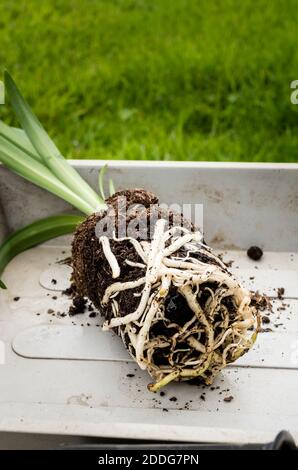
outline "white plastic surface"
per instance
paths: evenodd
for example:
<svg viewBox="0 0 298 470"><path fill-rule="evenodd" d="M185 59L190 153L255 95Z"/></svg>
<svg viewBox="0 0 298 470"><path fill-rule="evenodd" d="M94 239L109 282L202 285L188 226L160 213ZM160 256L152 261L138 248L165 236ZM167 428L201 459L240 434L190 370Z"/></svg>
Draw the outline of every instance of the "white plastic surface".
<svg viewBox="0 0 298 470"><path fill-rule="evenodd" d="M263 259L258 264L248 259L244 251L234 249L224 252L224 259L233 261L232 270L249 289L257 289L273 297L273 310L268 326L274 331L260 334L254 349L218 377L213 389L174 383L165 390L165 396L150 394L146 388L151 379L146 372L141 372L127 354L120 340L109 332L103 333L98 325L102 322L99 317L89 318L89 312L72 317L65 316L70 300L60 292L68 285L69 269L57 262L69 255L70 239L58 240L30 250L16 257L7 268L3 277L9 289L0 293L0 339L4 345L5 357L0 369L0 431L6 431L147 439L191 441L263 442L272 440L281 429L288 429L298 441L298 253L294 251L298 210L287 207L288 193L287 178L280 177L279 204L282 208L283 193L285 211L292 210L291 225L283 226L282 240L275 240L272 232L269 245L277 250L265 251ZM38 197L30 200L39 216L49 215L42 208L43 203ZM213 168L204 167L206 188L214 179ZM244 245L247 237L252 240L251 227L247 226L247 233L239 238L239 246ZM258 198L255 192L255 205L249 200L249 212L258 214ZM19 227L25 220L19 206L14 224ZM285 287L285 300L276 299L278 287ZM261 229L262 247L266 247L268 230ZM225 236L224 219L229 226L227 206L220 231ZM183 169L179 168L180 189L183 185ZM293 173L289 171L291 182L298 173L293 167ZM233 175L226 170L227 182L231 181ZM227 243L218 239L216 245L224 247ZM123 166L114 173L125 174ZM230 396L234 397L230 403L223 400ZM224 200L229 197L229 185ZM239 187L239 193L249 191ZM283 220L291 219L286 213ZM178 196L183 199L183 191ZM224 177L221 184L224 189Z"/></svg>

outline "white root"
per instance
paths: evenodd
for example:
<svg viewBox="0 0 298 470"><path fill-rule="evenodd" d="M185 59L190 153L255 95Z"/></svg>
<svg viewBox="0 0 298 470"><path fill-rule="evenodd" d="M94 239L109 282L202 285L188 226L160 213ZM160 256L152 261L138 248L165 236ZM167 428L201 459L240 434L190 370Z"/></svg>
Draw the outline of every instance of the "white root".
<svg viewBox="0 0 298 470"><path fill-rule="evenodd" d="M112 252L110 245L109 239L105 236L101 236L100 239L101 245L102 243L103 252L111 268L112 272L112 276L114 279L120 276L120 268L116 258Z"/></svg>
<svg viewBox="0 0 298 470"><path fill-rule="evenodd" d="M186 299L188 304L191 309L195 314L201 324L205 326L208 341L207 342L207 351L210 352L214 343L214 332L197 300L195 294L194 294L190 285L186 285L178 289Z"/></svg>
<svg viewBox="0 0 298 470"><path fill-rule="evenodd" d="M171 282L171 276L167 275L169 274L163 274L161 278L161 285L160 289L158 293L159 297L166 297L167 294L169 290Z"/></svg>
<svg viewBox="0 0 298 470"><path fill-rule="evenodd" d="M138 364L140 368L144 370L147 366L144 360L143 352L144 348L145 341L150 328L152 322L156 314L159 307L158 303L155 299L152 303L150 308L146 316L146 318L142 327L138 335L136 347L136 359Z"/></svg>
<svg viewBox="0 0 298 470"><path fill-rule="evenodd" d="M119 314L119 307L117 302L113 299L111 303L112 310L113 312L113 314L116 318Z"/></svg>
<svg viewBox="0 0 298 470"><path fill-rule="evenodd" d="M133 262L129 260L125 260L124 263L132 267L136 267L142 269L146 268L146 265L142 263L134 262Z"/></svg>
<svg viewBox="0 0 298 470"><path fill-rule="evenodd" d="M127 290L129 289L133 289L140 286L145 283L145 276L134 281L127 282L123 283L118 282L111 285L107 288L102 299L102 303L103 305L107 304L110 298L113 294L118 293L121 291Z"/></svg>
<svg viewBox="0 0 298 470"><path fill-rule="evenodd" d="M117 327L122 325L126 325L129 323L137 321L142 314L145 308L149 298L150 294L150 283L146 282L141 298L140 303L136 311L123 317L119 318L115 318L111 319L110 323L106 323L105 321L104 325L105 329L108 329Z"/></svg>
<svg viewBox="0 0 298 470"><path fill-rule="evenodd" d="M141 262L125 260L126 265L145 270L145 275L134 281L114 283L107 288L102 299L102 304L111 306L113 317L109 322L105 322L103 329L119 328L119 332L123 339L128 335L130 342L129 349L141 369L147 369L158 382L149 389L156 390L173 380L182 380L203 375L208 383L212 383L213 378L227 363L242 354L254 342L246 338L247 330L255 324L254 310L250 305L250 295L228 271L226 265L202 243L203 237L200 232L191 232L183 227L174 227L165 231L166 221L160 218L156 223L152 241L138 241L130 237L113 239L120 242L126 240L132 244ZM166 317L164 300L172 286L183 296L193 314L192 318L181 325ZM115 297L122 291L135 289L143 285L142 292L133 292L133 297L140 298L138 306L134 312L122 316ZM105 236L101 240L105 256L111 267L114 278L120 276L120 269ZM157 349L164 352L166 362L162 365L156 365L154 355ZM158 336L151 334L151 329L157 322L164 325L164 332ZM233 310L229 310L223 300L229 296L233 303ZM206 258L206 263L195 257L197 253L204 254ZM200 297L203 292L206 298L203 309L200 304ZM167 329L174 332L167 336ZM207 283L215 287L201 286ZM204 374L208 369L209 375Z"/></svg>
<svg viewBox="0 0 298 470"><path fill-rule="evenodd" d="M226 330L221 338L214 346L214 350L215 350L223 344L227 337L228 336L233 332L232 328L228 328L230 329Z"/></svg>
<svg viewBox="0 0 298 470"><path fill-rule="evenodd" d="M163 259L163 264L167 267L172 268L176 268L182 270L180 269L187 270L198 270L198 264L191 262L182 261L174 259L166 258ZM206 264L202 263L200 263L200 265L206 267Z"/></svg>
<svg viewBox="0 0 298 470"><path fill-rule="evenodd" d="M178 238L177 240L164 250L164 257L167 257L176 252L183 246L187 243L191 241L201 242L202 238L202 234L199 232L195 232L193 233L187 234L182 237Z"/></svg>
<svg viewBox="0 0 298 470"><path fill-rule="evenodd" d="M150 295L151 288L151 284L156 283L156 276L155 272L157 268L154 262L161 244L162 237L166 221L163 219L159 219L156 224L156 227L151 245L148 257L147 267L146 274L146 281L144 289L141 298L140 303L136 311L121 318L113 318L108 325L104 325L108 328L113 328L118 326L127 324L131 322L137 321L142 314L145 308Z"/></svg>
<svg viewBox="0 0 298 470"><path fill-rule="evenodd" d="M206 353L206 347L196 339L192 336L191 336L187 338L186 341L190 346L199 352L204 353Z"/></svg>

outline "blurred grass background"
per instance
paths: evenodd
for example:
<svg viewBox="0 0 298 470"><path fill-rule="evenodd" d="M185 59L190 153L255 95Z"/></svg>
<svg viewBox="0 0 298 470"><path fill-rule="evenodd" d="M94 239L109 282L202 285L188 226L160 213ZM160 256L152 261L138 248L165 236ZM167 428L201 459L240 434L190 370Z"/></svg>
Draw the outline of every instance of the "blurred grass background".
<svg viewBox="0 0 298 470"><path fill-rule="evenodd" d="M48 131L65 155L79 158L250 161L298 161L298 107L290 103L290 82L298 78L298 15L297 0L213 0L21 0L15 1L0 0L0 67L11 72ZM0 116L8 122L13 122L10 106L0 106Z"/></svg>

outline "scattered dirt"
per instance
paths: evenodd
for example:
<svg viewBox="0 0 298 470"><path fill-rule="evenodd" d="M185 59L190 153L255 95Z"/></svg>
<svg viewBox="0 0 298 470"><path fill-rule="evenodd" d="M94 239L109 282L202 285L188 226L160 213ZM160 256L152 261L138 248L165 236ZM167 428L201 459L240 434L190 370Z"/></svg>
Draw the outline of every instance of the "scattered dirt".
<svg viewBox="0 0 298 470"><path fill-rule="evenodd" d="M284 299L285 289L284 287L281 287L277 289L277 293L278 299L282 300Z"/></svg>
<svg viewBox="0 0 298 470"><path fill-rule="evenodd" d="M224 261L226 265L228 268L232 267L232 266L235 261L236 260L231 260L227 261Z"/></svg>
<svg viewBox="0 0 298 470"><path fill-rule="evenodd" d="M16 296L18 297L14 297L13 300L15 301L19 301L20 299L20 297Z"/></svg>
<svg viewBox="0 0 298 470"><path fill-rule="evenodd" d="M80 296L76 296L73 298L73 302L69 309L69 315L72 316L83 313L85 312L85 308L86 306L87 300L83 298Z"/></svg>
<svg viewBox="0 0 298 470"><path fill-rule="evenodd" d="M57 316L59 317L63 317L62 318L67 316L68 315L64 312L60 313L62 312L57 312Z"/></svg>
<svg viewBox="0 0 298 470"><path fill-rule="evenodd" d="M227 397L225 397L223 401L226 402L230 402L235 398L231 395Z"/></svg>
<svg viewBox="0 0 298 470"><path fill-rule="evenodd" d="M270 322L270 318L268 316L264 315L263 317L262 315L262 322L265 324L269 324Z"/></svg>
<svg viewBox="0 0 298 470"><path fill-rule="evenodd" d="M263 253L262 249L256 246L251 246L247 251L247 256L251 259L255 261L257 261L261 259L263 255Z"/></svg>
<svg viewBox="0 0 298 470"><path fill-rule="evenodd" d="M258 311L272 311L272 304L269 297L264 294L260 294L257 290L255 293L252 293L251 304L256 307Z"/></svg>
<svg viewBox="0 0 298 470"><path fill-rule="evenodd" d="M62 294L67 296L70 297L71 297L76 294L76 287L74 283L72 283L70 287L69 287L63 291L62 290Z"/></svg>
<svg viewBox="0 0 298 470"><path fill-rule="evenodd" d="M55 264L66 265L71 266L72 262L72 261L71 257L67 257L63 259L56 262L58 263Z"/></svg>

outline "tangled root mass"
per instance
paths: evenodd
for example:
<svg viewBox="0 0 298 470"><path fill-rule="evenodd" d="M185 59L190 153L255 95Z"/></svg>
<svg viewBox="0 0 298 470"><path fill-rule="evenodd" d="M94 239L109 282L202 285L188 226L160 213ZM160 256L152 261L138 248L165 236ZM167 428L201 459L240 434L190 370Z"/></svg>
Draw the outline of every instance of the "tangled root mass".
<svg viewBox="0 0 298 470"><path fill-rule="evenodd" d="M211 384L218 372L228 364L234 361L249 349L257 337L258 317L255 307L251 306L251 296L236 280L219 257L205 244L200 230L178 214L160 209L156 196L143 190L120 191L107 201L118 223L123 214L117 205L119 196L125 196L127 205L134 207L125 218L124 222L126 229L132 223L139 228L138 235L122 237L117 230L110 236L96 234L96 227L109 213L93 214L77 228L73 243L73 280L79 294L88 297L105 317L104 330L113 329L122 339L126 347L141 368L147 370L156 382L149 385L150 390L156 391L173 380L188 380L199 377L207 384Z"/></svg>

